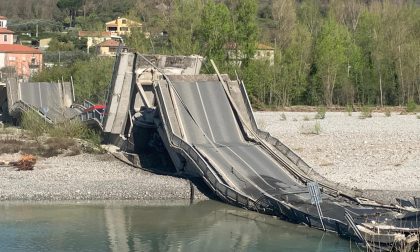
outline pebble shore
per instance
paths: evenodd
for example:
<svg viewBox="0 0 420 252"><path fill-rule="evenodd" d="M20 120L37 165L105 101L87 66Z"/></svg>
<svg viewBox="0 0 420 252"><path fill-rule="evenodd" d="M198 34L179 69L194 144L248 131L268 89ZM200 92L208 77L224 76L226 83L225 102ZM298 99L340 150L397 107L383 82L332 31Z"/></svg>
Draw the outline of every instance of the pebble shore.
<svg viewBox="0 0 420 252"><path fill-rule="evenodd" d="M420 197L420 120L414 115L400 115L395 113L388 117L380 113L374 113L372 118L360 119L358 113L354 113L350 116L343 112L327 112L325 119L315 121L316 112L255 112L257 122L261 128L269 132L291 148L319 173L328 179L363 191L365 197L391 203L396 197L407 198L414 196ZM184 179L168 176L158 175L132 167L118 160L109 154L93 155L89 153L76 156L56 157L39 160L33 171L16 171L16 168L0 166L0 201L28 200L33 201L54 200L177 200L190 199L190 182ZM16 160L21 156L17 154L7 155L0 155L3 160ZM208 199L196 189L194 199ZM319 125L319 135L314 131L317 121Z"/></svg>
<svg viewBox="0 0 420 252"><path fill-rule="evenodd" d="M190 181L175 177L158 175L132 167L116 159L109 154L95 155L83 154L78 156L66 157L54 157L42 160L37 163L33 171L18 171L11 167L0 167L0 200L29 200L33 201L50 200L161 200L173 200L190 199ZM195 188L195 199L206 199L206 197Z"/></svg>
<svg viewBox="0 0 420 252"><path fill-rule="evenodd" d="M327 112L325 118L320 120L315 119L316 112L255 112L257 122L261 128L269 132L291 148L319 173L328 179L345 185L349 187L363 190L366 196L389 201L396 197L403 197L420 196L420 120L414 114L404 115L393 113L389 117L382 113L373 113L372 118L360 119L360 113L352 113L351 117L347 112ZM316 134L315 125L319 122L319 134Z"/></svg>

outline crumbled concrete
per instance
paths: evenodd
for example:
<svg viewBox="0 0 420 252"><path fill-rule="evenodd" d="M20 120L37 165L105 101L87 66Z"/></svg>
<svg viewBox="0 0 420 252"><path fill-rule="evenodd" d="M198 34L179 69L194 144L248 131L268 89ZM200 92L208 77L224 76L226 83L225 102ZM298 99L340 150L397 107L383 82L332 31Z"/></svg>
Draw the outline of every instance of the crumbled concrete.
<svg viewBox="0 0 420 252"><path fill-rule="evenodd" d="M168 176L156 175L127 165L108 154L98 155L93 155L83 154L78 156L68 157L54 157L42 160L37 163L33 171L16 171L16 169L11 167L0 167L0 200L167 200L190 199L190 182L184 179ZM205 199L206 197L197 190L195 190L195 199Z"/></svg>

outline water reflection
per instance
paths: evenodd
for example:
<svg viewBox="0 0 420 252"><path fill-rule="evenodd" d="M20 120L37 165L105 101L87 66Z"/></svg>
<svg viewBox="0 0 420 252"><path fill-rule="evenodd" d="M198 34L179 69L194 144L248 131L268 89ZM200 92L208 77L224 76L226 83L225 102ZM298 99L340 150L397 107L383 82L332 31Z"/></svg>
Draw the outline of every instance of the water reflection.
<svg viewBox="0 0 420 252"><path fill-rule="evenodd" d="M349 242L341 239L333 234L326 234L322 232L276 220L271 217L257 214L212 201L203 201L190 206L185 204L165 205L141 205L135 202L112 202L88 204L72 204L66 203L56 204L26 204L4 203L0 204L0 251L159 251L312 251L351 251Z"/></svg>

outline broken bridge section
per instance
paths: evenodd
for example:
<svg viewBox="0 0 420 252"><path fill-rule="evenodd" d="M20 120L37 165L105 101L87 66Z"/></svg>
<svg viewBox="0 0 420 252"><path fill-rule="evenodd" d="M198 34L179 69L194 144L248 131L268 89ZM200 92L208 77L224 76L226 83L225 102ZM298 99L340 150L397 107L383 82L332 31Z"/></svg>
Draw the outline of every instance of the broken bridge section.
<svg viewBox="0 0 420 252"><path fill-rule="evenodd" d="M361 198L358 192L329 181L318 174L290 148L257 126L244 84L241 80L232 80L226 75L205 75L199 75L202 58L195 56L171 56L122 53L118 58L109 92L103 127L108 137L108 142L121 148L116 152L125 161L141 167L142 155L139 151L167 153L178 175L201 178L219 199L227 203L263 213L273 215L288 221L302 224L319 229L336 232L343 237L351 238L364 243L370 248L392 249L398 246L418 246L420 225L419 220L419 209L411 207L385 205ZM316 204L312 204L313 200L307 187L314 183L320 186Z"/></svg>
<svg viewBox="0 0 420 252"><path fill-rule="evenodd" d="M8 111L10 115L18 119L22 113L29 110L33 110L51 122L58 122L73 118L80 114L81 110L73 108L74 94L74 90L72 84L68 82L46 83L48 82L22 82L15 79L8 79L6 85Z"/></svg>

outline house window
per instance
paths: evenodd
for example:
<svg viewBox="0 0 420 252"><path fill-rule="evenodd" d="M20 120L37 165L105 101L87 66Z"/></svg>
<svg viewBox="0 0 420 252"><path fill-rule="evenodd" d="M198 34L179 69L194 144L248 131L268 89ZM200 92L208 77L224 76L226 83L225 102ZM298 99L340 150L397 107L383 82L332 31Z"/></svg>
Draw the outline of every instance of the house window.
<svg viewBox="0 0 420 252"><path fill-rule="evenodd" d="M3 27L3 21L0 21L0 27Z"/></svg>
<svg viewBox="0 0 420 252"><path fill-rule="evenodd" d="M126 18L125 20L124 18L122 21L122 24L126 24L127 22Z"/></svg>
<svg viewBox="0 0 420 252"><path fill-rule="evenodd" d="M9 59L9 61L15 61L16 59L14 56L10 56Z"/></svg>
<svg viewBox="0 0 420 252"><path fill-rule="evenodd" d="M121 26L120 31L128 31L128 27L122 27Z"/></svg>
<svg viewBox="0 0 420 252"><path fill-rule="evenodd" d="M8 35L4 35L4 42L7 42L7 39Z"/></svg>

